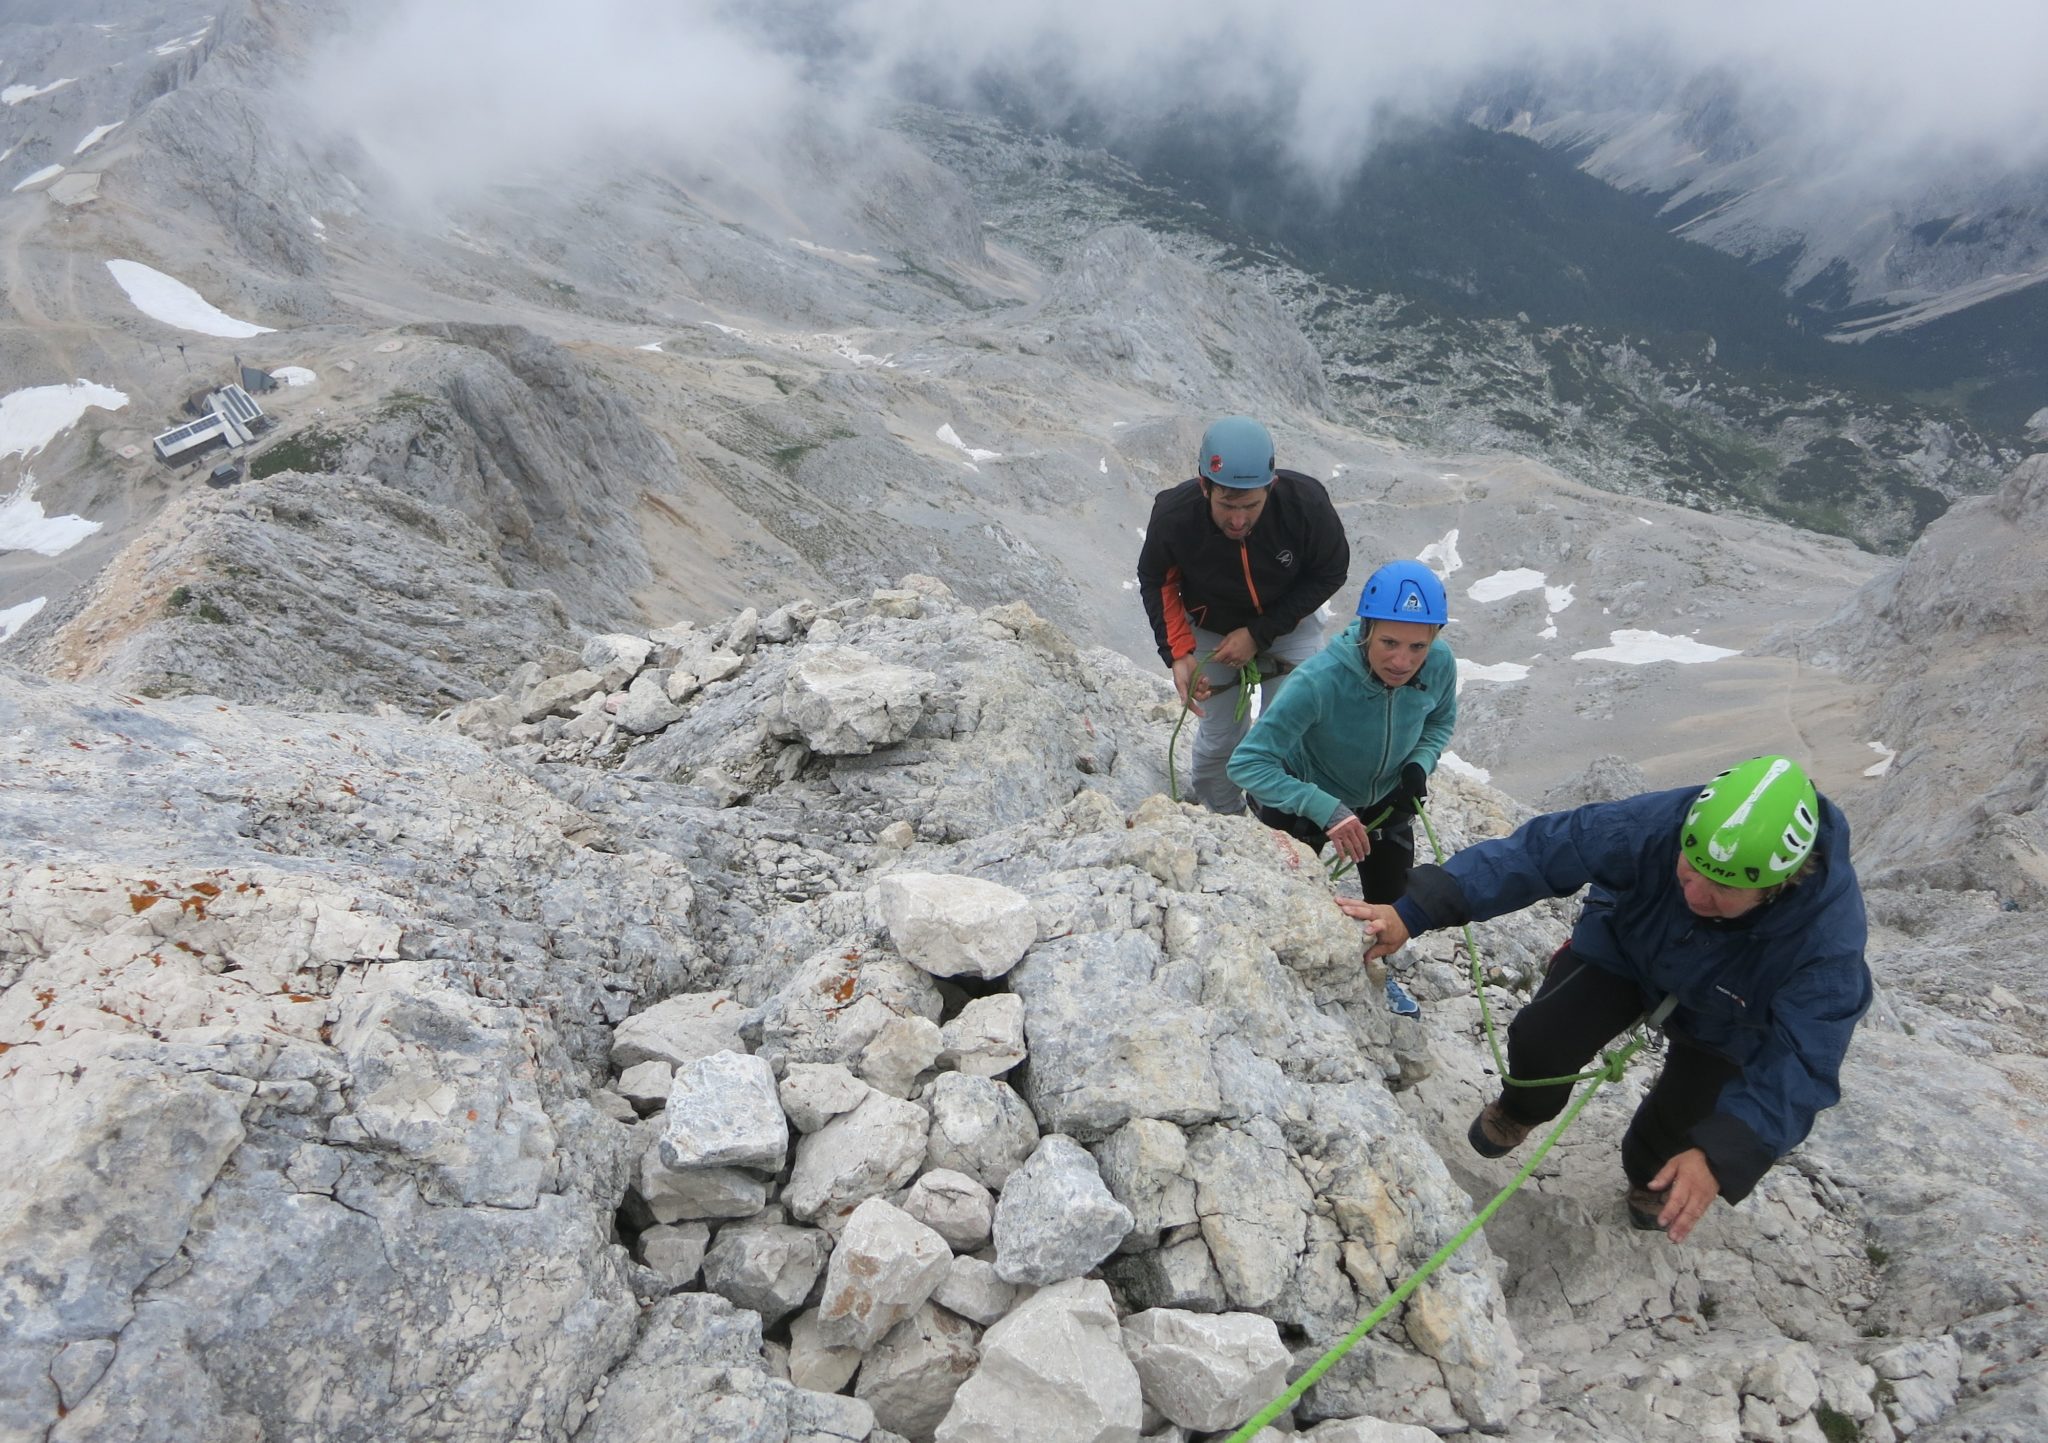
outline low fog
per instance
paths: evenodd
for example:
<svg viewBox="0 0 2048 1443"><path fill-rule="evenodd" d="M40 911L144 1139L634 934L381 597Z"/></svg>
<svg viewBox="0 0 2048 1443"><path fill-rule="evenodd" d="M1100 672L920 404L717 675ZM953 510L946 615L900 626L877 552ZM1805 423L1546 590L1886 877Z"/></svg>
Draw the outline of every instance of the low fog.
<svg viewBox="0 0 2048 1443"><path fill-rule="evenodd" d="M1310 180L1341 180L1391 120L1450 118L1475 94L1519 78L1558 102L1597 107L1609 92L1640 106L1710 73L1764 132L1812 155L1812 166L1863 178L1873 200L1907 194L1947 170L2033 168L2048 155L2048 108L2040 104L2040 56L2048 52L2048 8L2000 0L1970 0L1940 8L1898 0L1789 4L1736 0L1651 15L1617 0L1471 0L1426 11L1377 0L1300 0L1275 7L1244 0L1054 0L999 8L957 0L875 0L748 9L693 0L657 8L618 0L447 0L431 7L389 7L362 16L311 63L302 96L414 191L444 196L505 180L641 161L715 165L773 142L798 113L814 124L818 104L884 108L913 83L920 92L967 100L991 79L1017 87L1053 115L1074 103L1135 132L1186 105L1278 119L1288 152Z"/></svg>

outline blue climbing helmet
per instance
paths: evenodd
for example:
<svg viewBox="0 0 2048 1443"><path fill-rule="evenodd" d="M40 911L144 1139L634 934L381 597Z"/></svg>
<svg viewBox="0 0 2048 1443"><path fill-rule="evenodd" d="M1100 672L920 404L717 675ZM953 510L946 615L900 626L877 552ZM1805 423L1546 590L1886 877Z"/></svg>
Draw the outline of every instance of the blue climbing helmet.
<svg viewBox="0 0 2048 1443"><path fill-rule="evenodd" d="M1356 615L1373 620L1400 621L1440 626L1448 622L1447 595L1441 581L1430 567L1420 561L1404 560L1384 564L1368 578L1360 596Z"/></svg>
<svg viewBox="0 0 2048 1443"><path fill-rule="evenodd" d="M1268 486L1275 478L1275 447L1270 433L1264 425L1246 416L1229 416L1213 422L1204 433L1197 462L1198 475L1212 483L1234 489L1254 489Z"/></svg>

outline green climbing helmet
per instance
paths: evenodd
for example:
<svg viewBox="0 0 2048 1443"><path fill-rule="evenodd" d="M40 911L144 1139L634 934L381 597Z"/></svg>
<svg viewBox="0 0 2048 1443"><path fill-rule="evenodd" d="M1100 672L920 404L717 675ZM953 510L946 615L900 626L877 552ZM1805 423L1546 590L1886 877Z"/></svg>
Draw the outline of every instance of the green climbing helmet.
<svg viewBox="0 0 2048 1443"><path fill-rule="evenodd" d="M1260 422L1244 416L1230 416L1215 421L1205 431L1197 461L1198 475L1211 483L1234 489L1255 489L1269 485L1275 477L1275 448L1270 432Z"/></svg>
<svg viewBox="0 0 2048 1443"><path fill-rule="evenodd" d="M1719 774L1702 789L1684 820L1681 843L1682 854L1695 870L1711 881L1739 888L1761 888L1784 882L1796 874L1813 849L1820 825L1816 789L1799 765L1784 756L1755 757Z"/></svg>

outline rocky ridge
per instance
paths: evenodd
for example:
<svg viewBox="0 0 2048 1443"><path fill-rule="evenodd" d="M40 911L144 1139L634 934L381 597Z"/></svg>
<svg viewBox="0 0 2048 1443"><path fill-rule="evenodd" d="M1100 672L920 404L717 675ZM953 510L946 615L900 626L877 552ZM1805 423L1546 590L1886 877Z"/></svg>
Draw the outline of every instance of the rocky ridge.
<svg viewBox="0 0 2048 1443"><path fill-rule="evenodd" d="M635 1437L657 1417L700 1438L993 1438L1184 1438L1232 1427L1457 1230L1497 1179L1459 1141L1485 1084L1473 999L1447 944L1417 950L1420 1025L1385 1012L1316 861L1252 821L1214 818L1159 796L1172 708L1157 676L1073 643L1022 605L974 609L926 577L853 600L587 641L534 662L434 724L125 694L6 672L5 1081L10 1155L35 1160L7 1179L7 1426L55 1439L261 1437L291 1424L325 1437ZM1521 1197L1296 1408L1294 1426L1333 1441L1391 1426L1548 1439L1806 1438L1846 1418L1868 1436L2018 1438L2041 1372L2029 1349L2029 1223L1995 1198L2028 1195L2040 1155L1958 1125L1944 1143L1958 1178L1997 1152L2008 1193L1958 1194L1913 1160L1930 1114L1890 1073L1951 1077L1966 1055L1982 1095L1944 1095L1957 1114L1994 1111L2039 1068L1996 1040L2048 1013L2036 985L1952 995L1926 987L1920 894L1875 892L1885 1002L1852 1053L1847 1101L1794 1160L1682 1250L1622 1229L1611 1149L1641 1072L1596 1105ZM1486 928L1498 1012L1563 933L1560 905ZM1446 777L1433 808L1447 846L1510 826L1520 810L1492 789ZM1981 899L1941 893L1941 935L1993 939L2011 919Z"/></svg>

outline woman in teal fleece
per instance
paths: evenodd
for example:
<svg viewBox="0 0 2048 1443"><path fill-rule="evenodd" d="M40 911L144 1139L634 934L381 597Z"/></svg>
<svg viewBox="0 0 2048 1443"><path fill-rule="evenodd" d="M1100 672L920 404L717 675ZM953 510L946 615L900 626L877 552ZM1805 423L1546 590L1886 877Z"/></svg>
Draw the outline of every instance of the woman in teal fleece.
<svg viewBox="0 0 2048 1443"><path fill-rule="evenodd" d="M1406 561L1382 566L1366 583L1358 606L1359 620L1293 673L1287 686L1231 755L1227 775L1252 796L1260 819L1319 849L1327 842L1357 866L1364 900L1390 903L1403 895L1414 856L1412 818L1456 721L1456 662L1438 631L1447 619L1447 599L1440 579L1423 563ZM1366 826L1385 812L1388 816L1369 832Z"/></svg>

